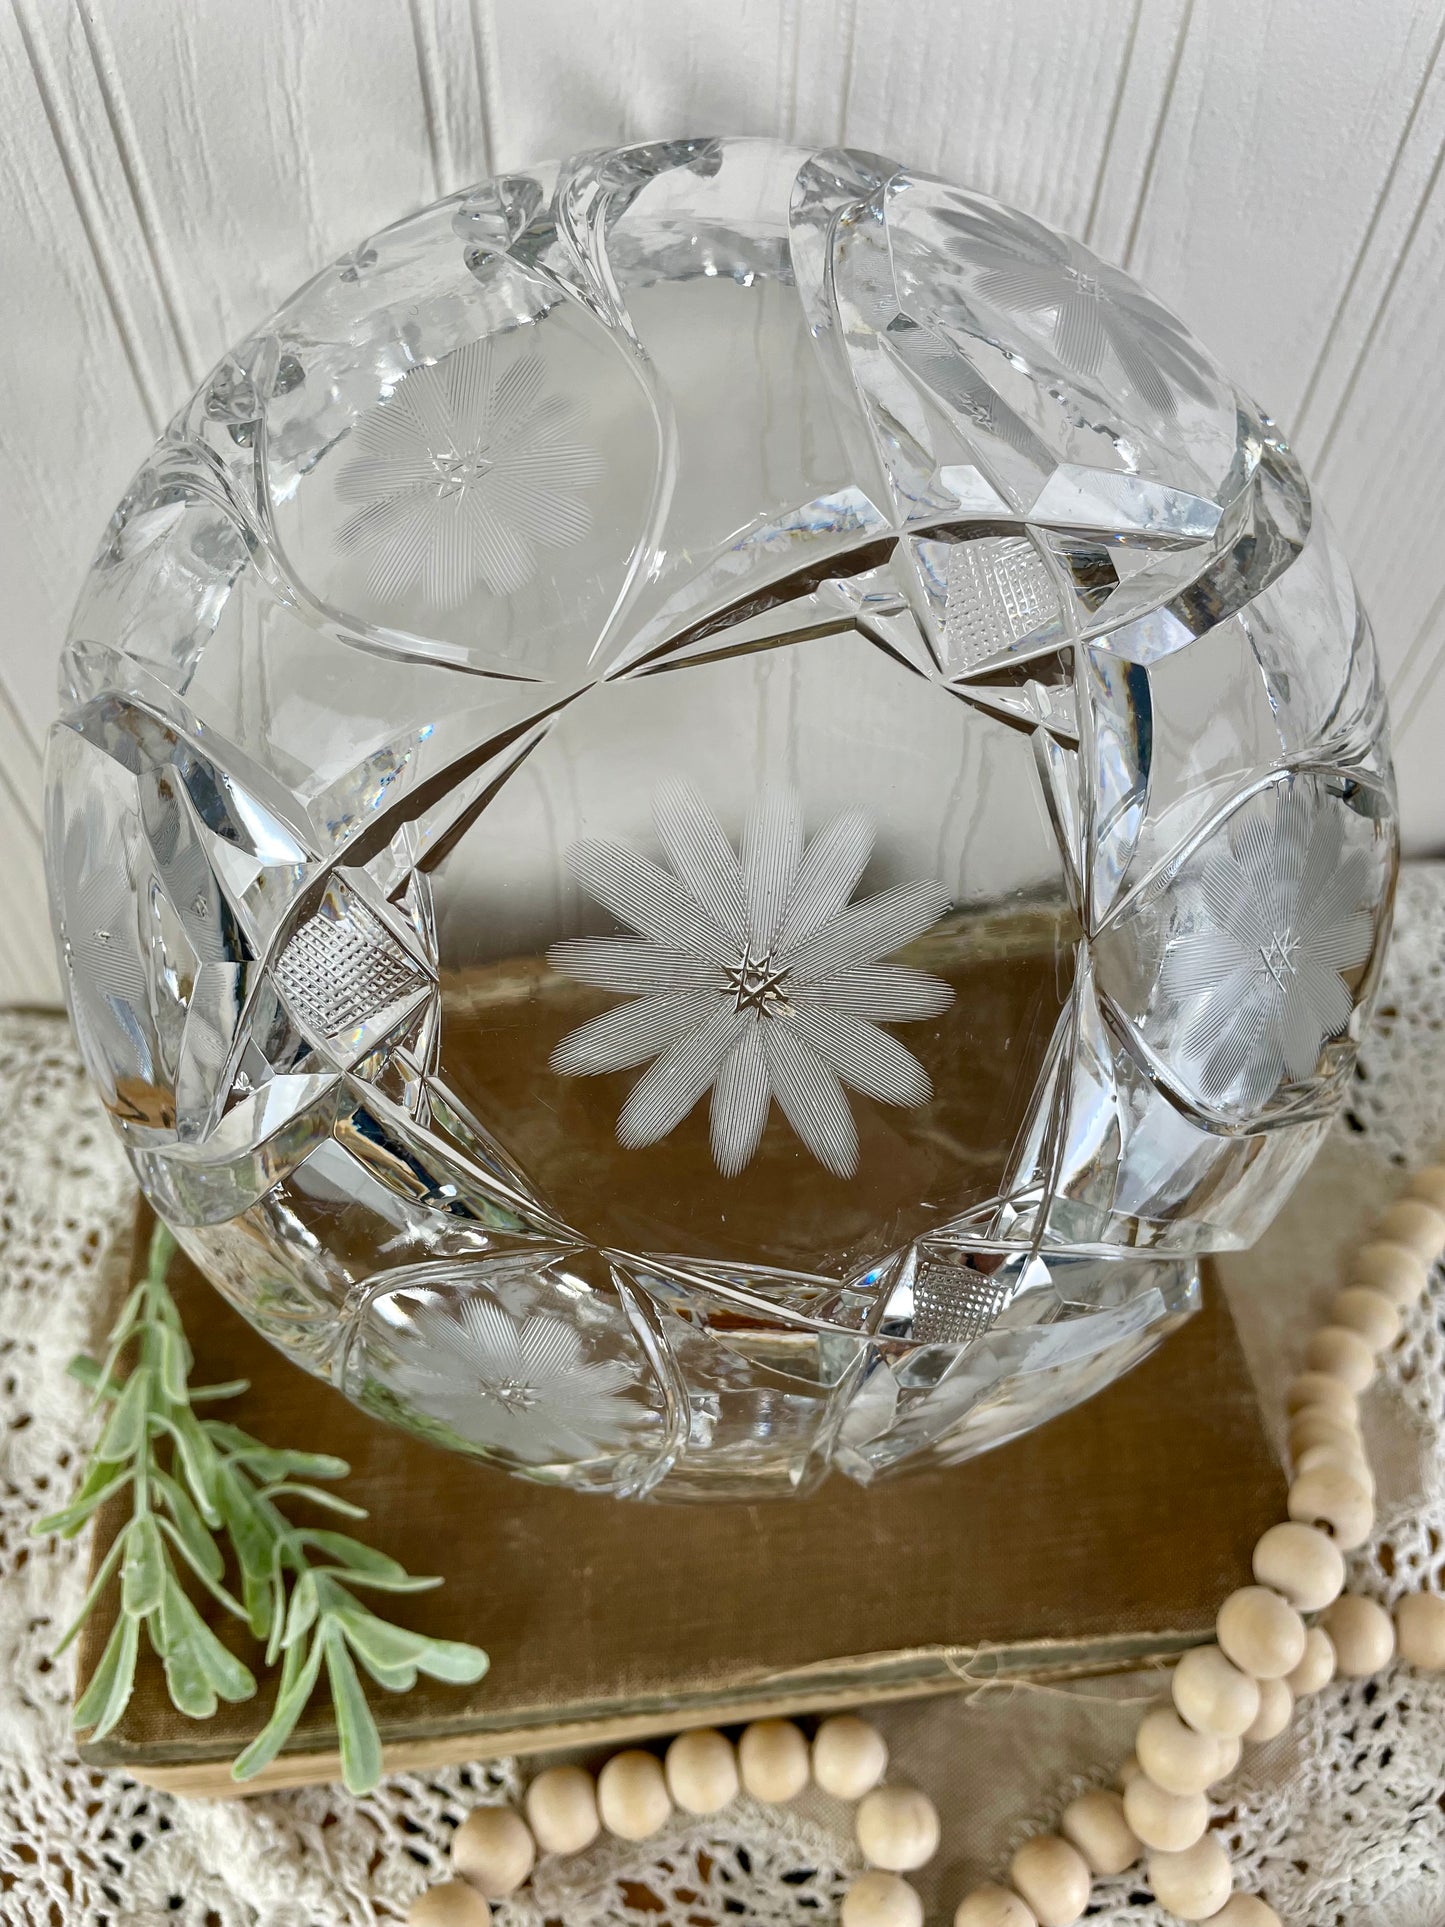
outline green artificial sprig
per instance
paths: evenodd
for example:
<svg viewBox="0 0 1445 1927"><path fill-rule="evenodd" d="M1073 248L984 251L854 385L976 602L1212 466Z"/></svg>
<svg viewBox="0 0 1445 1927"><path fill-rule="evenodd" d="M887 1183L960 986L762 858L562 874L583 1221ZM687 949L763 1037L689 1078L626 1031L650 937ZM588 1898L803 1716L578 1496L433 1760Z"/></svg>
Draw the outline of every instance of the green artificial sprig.
<svg viewBox="0 0 1445 1927"><path fill-rule="evenodd" d="M366 1511L310 1481L345 1478L351 1468L334 1455L270 1447L222 1419L199 1416L194 1408L247 1390L247 1381L190 1387L192 1355L165 1276L176 1242L158 1225L151 1241L147 1271L123 1305L102 1361L77 1356L69 1369L109 1412L74 1499L32 1529L73 1538L102 1505L129 1492L131 1509L56 1651L70 1645L119 1568L121 1609L95 1672L74 1711L74 1724L99 1740L119 1722L132 1693L142 1631L162 1662L170 1699L183 1714L200 1719L214 1715L219 1700L241 1701L256 1693L255 1674L212 1632L191 1598L185 1580L199 1584L264 1642L264 1666L281 1670L269 1722L231 1766L236 1780L250 1779L274 1758L290 1736L325 1665L335 1713L343 1776L351 1792L368 1791L382 1774L380 1738L356 1666L386 1691L407 1691L420 1673L459 1684L477 1680L487 1670L487 1654L465 1643L432 1638L392 1624L360 1603L356 1589L405 1594L437 1586L441 1579L412 1577L399 1563L344 1532L293 1523L280 1501L300 1499L355 1521ZM227 1588L223 1535L239 1578L240 1599ZM116 1374L127 1352L134 1362L124 1379Z"/></svg>

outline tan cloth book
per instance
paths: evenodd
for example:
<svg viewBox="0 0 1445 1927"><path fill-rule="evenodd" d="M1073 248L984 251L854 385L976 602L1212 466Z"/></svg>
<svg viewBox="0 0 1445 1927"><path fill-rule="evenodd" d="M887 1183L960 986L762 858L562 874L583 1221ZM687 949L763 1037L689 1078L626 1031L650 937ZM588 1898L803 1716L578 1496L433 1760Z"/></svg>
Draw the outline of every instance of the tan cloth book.
<svg viewBox="0 0 1445 1927"><path fill-rule="evenodd" d="M862 1489L837 1476L807 1500L683 1507L616 1502L532 1485L442 1451L374 1421L279 1356L179 1258L172 1279L196 1356L195 1382L248 1375L251 1391L217 1410L268 1442L339 1452L354 1470L340 1489L371 1513L355 1530L417 1572L444 1575L440 1590L386 1600L387 1614L435 1634L479 1643L491 1656L490 1672L471 1688L422 1681L409 1694L372 1696L390 1769L643 1738L679 1728L962 1688L983 1677L1055 1678L1135 1666L1208 1638L1216 1600L1248 1577L1250 1547L1282 1510L1284 1484L1222 1294L1207 1278L1203 1311L1136 1370L1076 1410L969 1464ZM146 1649L122 1723L81 1758L187 1794L236 1794L227 1765L266 1720L271 1690L198 1723L169 1704L160 1664ZM334 1731L323 1686L281 1756L246 1791L338 1778ZM82 1691L109 1631L113 1599L93 1615L80 1644L77 1691ZM256 1669L259 1656L244 1629L203 1596L198 1602L222 1637ZM91 1555L98 1563L123 1515L100 1517ZM144 1252L151 1219L142 1211L134 1250Z"/></svg>

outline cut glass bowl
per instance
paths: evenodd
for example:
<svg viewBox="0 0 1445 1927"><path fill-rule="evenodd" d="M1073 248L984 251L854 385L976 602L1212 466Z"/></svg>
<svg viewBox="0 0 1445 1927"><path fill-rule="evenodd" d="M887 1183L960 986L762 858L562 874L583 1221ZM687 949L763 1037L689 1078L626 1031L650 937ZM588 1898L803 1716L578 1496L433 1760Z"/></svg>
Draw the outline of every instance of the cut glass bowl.
<svg viewBox="0 0 1445 1927"><path fill-rule="evenodd" d="M152 451L113 517L75 612L48 761L48 858L60 954L79 1044L149 1198L219 1289L286 1353L378 1415L537 1479L621 1495L751 1496L965 1457L1042 1421L1123 1372L1196 1302L1198 1255L1253 1240L1308 1162L1339 1105L1382 957L1397 851L1385 713L1368 623L1286 443L1167 311L1124 275L1028 216L868 154L702 139L606 152L492 181L399 222L318 276L221 363Z"/></svg>

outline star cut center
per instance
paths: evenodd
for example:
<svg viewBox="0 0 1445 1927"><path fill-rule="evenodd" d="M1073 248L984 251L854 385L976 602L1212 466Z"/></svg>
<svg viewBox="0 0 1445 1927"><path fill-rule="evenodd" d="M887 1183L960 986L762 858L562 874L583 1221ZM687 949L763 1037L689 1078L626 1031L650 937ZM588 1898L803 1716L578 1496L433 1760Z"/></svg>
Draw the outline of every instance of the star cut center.
<svg viewBox="0 0 1445 1927"><path fill-rule="evenodd" d="M776 1011L791 1009L787 991L789 970L778 967L771 951L757 956L750 947L744 949L737 963L723 967L734 994L734 1007L737 1012L754 1011L761 1017L774 1015Z"/></svg>
<svg viewBox="0 0 1445 1927"><path fill-rule="evenodd" d="M1267 945L1261 946L1259 954L1266 971L1280 991L1287 991L1291 980L1296 973L1298 944L1297 940L1275 933Z"/></svg>

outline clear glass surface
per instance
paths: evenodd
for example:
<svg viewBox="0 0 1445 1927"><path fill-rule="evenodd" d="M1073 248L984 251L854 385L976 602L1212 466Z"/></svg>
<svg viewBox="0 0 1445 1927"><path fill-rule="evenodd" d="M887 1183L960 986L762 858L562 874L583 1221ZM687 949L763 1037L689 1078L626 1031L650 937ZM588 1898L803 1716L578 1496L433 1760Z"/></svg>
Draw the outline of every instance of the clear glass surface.
<svg viewBox="0 0 1445 1927"><path fill-rule="evenodd" d="M540 1479L628 1495L747 1496L966 1456L1047 1418L1129 1366L1194 1304L1198 1254L1253 1239L1308 1161L1339 1101L1382 957L1397 851L1385 714L1368 624L1289 447L1168 312L1125 276L1026 216L871 155L712 139L599 153L461 193L364 242L226 357L150 454L111 522L76 609L48 761L48 855L57 938L79 1043L148 1195L221 1290L292 1357L392 1420Z"/></svg>

